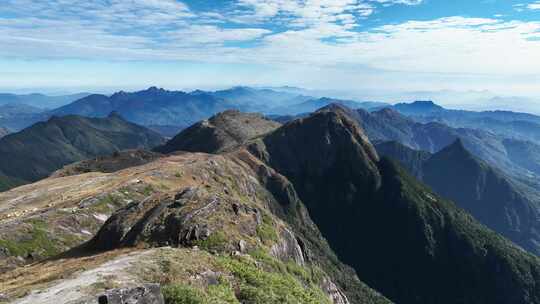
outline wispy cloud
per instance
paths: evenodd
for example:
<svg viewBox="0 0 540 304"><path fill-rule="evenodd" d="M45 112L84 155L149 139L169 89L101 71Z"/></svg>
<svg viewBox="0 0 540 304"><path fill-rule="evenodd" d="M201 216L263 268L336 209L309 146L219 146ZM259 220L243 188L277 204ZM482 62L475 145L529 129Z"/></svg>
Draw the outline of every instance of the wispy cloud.
<svg viewBox="0 0 540 304"><path fill-rule="evenodd" d="M529 10L540 10L540 1L534 1L530 3L520 3L513 5L514 9L520 12L526 11Z"/></svg>
<svg viewBox="0 0 540 304"><path fill-rule="evenodd" d="M527 8L531 10L540 10L540 1L537 1L533 3L527 5Z"/></svg>

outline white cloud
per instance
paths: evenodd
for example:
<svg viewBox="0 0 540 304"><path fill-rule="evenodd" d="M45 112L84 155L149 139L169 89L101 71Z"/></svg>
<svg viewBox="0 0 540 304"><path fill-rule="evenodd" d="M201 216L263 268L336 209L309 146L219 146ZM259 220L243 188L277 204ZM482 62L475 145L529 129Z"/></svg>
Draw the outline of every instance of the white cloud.
<svg viewBox="0 0 540 304"><path fill-rule="evenodd" d="M529 3L522 3L513 5L514 9L519 12L523 12L527 10L540 10L540 1L536 1Z"/></svg>
<svg viewBox="0 0 540 304"><path fill-rule="evenodd" d="M531 10L540 10L540 1L537 1L533 3L527 5L527 8Z"/></svg>

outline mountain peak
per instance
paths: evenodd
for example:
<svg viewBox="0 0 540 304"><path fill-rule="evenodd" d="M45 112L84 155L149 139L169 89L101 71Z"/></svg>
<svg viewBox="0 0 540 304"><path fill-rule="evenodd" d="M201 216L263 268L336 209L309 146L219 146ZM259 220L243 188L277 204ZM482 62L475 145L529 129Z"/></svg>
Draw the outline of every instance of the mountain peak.
<svg viewBox="0 0 540 304"><path fill-rule="evenodd" d="M179 151L203 152L208 153L219 153L225 151L256 137L272 131L279 127L279 123L264 118L261 114L255 113L243 113L237 110L226 110L198 123L184 130L177 135L163 146L157 148L156 151L163 153L170 153Z"/></svg>
<svg viewBox="0 0 540 304"><path fill-rule="evenodd" d="M282 168L285 173L295 173L305 170L316 172L336 165L342 162L351 165L351 173L364 181L374 189L381 183L376 164L379 160L377 153L362 129L353 118L348 115L342 109L334 110L328 109L316 112L305 118L296 120L289 123L265 136L261 143L250 145L250 150L260 158L270 162L278 168Z"/></svg>
<svg viewBox="0 0 540 304"><path fill-rule="evenodd" d="M149 87L146 91L151 92L156 92L164 90L162 89L161 89L155 86L151 86L153 87Z"/></svg>
<svg viewBox="0 0 540 304"><path fill-rule="evenodd" d="M461 138L457 137L454 142L445 148L443 150L455 152L465 153L469 154L469 152L465 147Z"/></svg>
<svg viewBox="0 0 540 304"><path fill-rule="evenodd" d="M417 106L428 106L432 107L433 106L437 106L433 101L429 100L417 100L410 104Z"/></svg>
<svg viewBox="0 0 540 304"><path fill-rule="evenodd" d="M427 110L440 110L444 108L430 100L419 100L411 103L410 106L414 107L415 108Z"/></svg>
<svg viewBox="0 0 540 304"><path fill-rule="evenodd" d="M381 116L388 118L403 118L403 115L402 115L397 111L391 108L387 107L377 111Z"/></svg>
<svg viewBox="0 0 540 304"><path fill-rule="evenodd" d="M340 103L334 102L332 102L327 105L323 107L316 111L317 112L322 112L335 111L333 112L339 111L347 113L353 110L344 105ZM319 99L322 100L323 100L323 98Z"/></svg>
<svg viewBox="0 0 540 304"><path fill-rule="evenodd" d="M442 159L451 160L457 163L463 163L464 161L475 160L474 163L478 163L476 159L465 147L463 142L461 138L457 138L454 142L433 155L434 159Z"/></svg>
<svg viewBox="0 0 540 304"><path fill-rule="evenodd" d="M413 112L418 114L422 114L439 111L444 110L444 108L430 100L420 100L410 103L399 103L394 106L395 109L400 112L404 112L408 113Z"/></svg>

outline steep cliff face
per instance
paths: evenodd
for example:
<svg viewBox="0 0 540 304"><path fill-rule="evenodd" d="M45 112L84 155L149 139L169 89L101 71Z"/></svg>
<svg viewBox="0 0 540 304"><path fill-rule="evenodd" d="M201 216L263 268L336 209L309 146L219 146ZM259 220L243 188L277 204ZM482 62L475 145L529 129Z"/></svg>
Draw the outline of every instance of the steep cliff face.
<svg viewBox="0 0 540 304"><path fill-rule="evenodd" d="M380 160L358 126L341 111L322 111L304 119L292 122L251 144L250 150L292 182L310 214L341 260L354 267L360 278L395 302L401 303L537 303L540 299L540 291L537 287L540 281L540 264L538 259L524 252L480 224L452 203L440 198L393 163L385 159Z"/></svg>

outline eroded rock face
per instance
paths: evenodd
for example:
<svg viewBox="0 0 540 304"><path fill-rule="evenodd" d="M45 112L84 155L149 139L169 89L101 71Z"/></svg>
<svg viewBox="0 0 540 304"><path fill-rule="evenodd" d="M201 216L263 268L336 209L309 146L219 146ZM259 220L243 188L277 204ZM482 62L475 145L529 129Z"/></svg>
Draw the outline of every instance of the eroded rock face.
<svg viewBox="0 0 540 304"><path fill-rule="evenodd" d="M324 278L323 281L321 288L328 294L333 304L348 304L350 303L348 299L344 293L336 286L334 282L327 278Z"/></svg>
<svg viewBox="0 0 540 304"><path fill-rule="evenodd" d="M151 197L140 202L135 202L121 209L111 216L100 230L94 239L89 242L89 248L97 250L109 250L121 247L135 246L141 243L159 246L193 246L198 241L206 239L214 232L222 229L222 223L218 218L221 214L229 215L233 212L232 207L236 202L231 200L231 198L209 193L199 188L187 188L177 193L174 197L167 196ZM251 232L255 232L257 224L255 218L247 219L251 226Z"/></svg>
<svg viewBox="0 0 540 304"><path fill-rule="evenodd" d="M164 299L159 285L153 284L147 284L142 286L131 288L127 288L113 289L98 297L97 303L100 304L165 304Z"/></svg>
<svg viewBox="0 0 540 304"><path fill-rule="evenodd" d="M297 264L302 266L305 264L305 260L303 251L298 241L293 233L287 229L284 229L280 235L280 239L278 243L272 246L270 253L275 257L279 259L284 261L291 260Z"/></svg>

